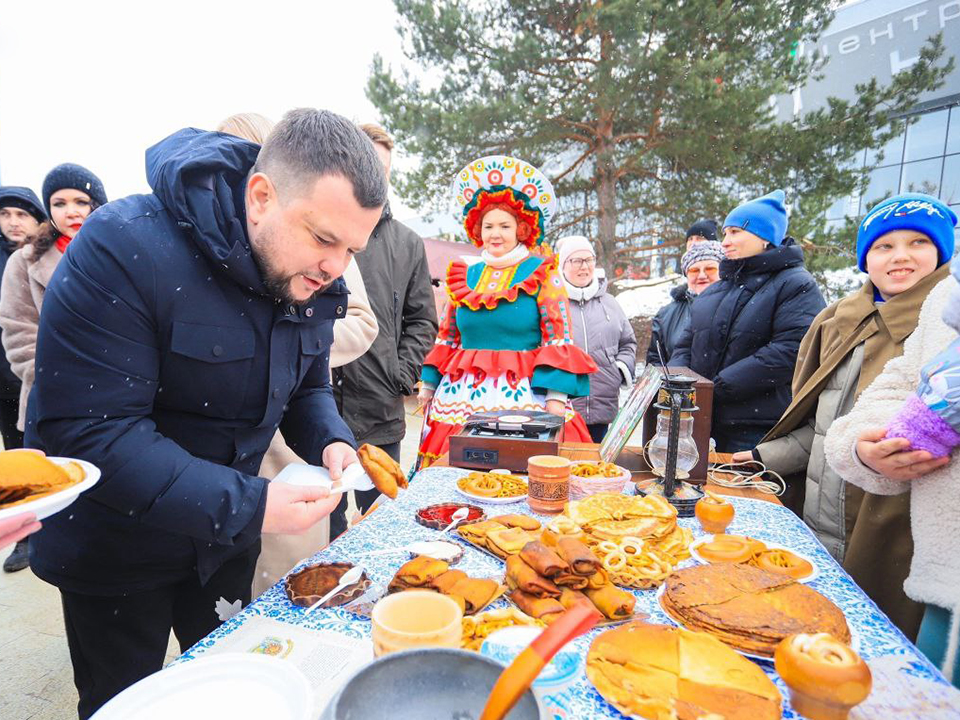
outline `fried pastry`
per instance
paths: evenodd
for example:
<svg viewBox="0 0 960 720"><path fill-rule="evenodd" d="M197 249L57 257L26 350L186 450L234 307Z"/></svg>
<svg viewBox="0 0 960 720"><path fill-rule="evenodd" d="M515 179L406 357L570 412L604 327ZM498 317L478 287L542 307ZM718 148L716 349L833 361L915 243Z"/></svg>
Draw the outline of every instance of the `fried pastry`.
<svg viewBox="0 0 960 720"><path fill-rule="evenodd" d="M449 566L447 562L426 556L420 555L405 563L396 573L395 579L411 587L420 587L430 583L449 570Z"/></svg>
<svg viewBox="0 0 960 720"><path fill-rule="evenodd" d="M435 578L429 583L429 587L438 591L444 594L449 594L450 591L459 581L468 577L466 573L460 570L450 569Z"/></svg>
<svg viewBox="0 0 960 720"><path fill-rule="evenodd" d="M41 454L23 450L0 451L0 507L8 507L24 503L60 491L80 482L84 479L85 474L81 466L71 461L69 469L53 462Z"/></svg>
<svg viewBox="0 0 960 720"><path fill-rule="evenodd" d="M473 614L481 610L502 592L501 586L496 581L486 578L475 579L477 578L463 577L449 591L444 593L455 598L459 597L464 600L464 614Z"/></svg>
<svg viewBox="0 0 960 720"><path fill-rule="evenodd" d="M459 526L456 531L460 536L476 544L485 545L487 533L492 530L504 530L508 529L506 526L492 519Z"/></svg>
<svg viewBox="0 0 960 720"><path fill-rule="evenodd" d="M532 517L520 514L507 514L493 517L489 520L497 522L507 527L514 528L520 528L527 531L535 531L541 529L541 523L536 519Z"/></svg>
<svg viewBox="0 0 960 720"><path fill-rule="evenodd" d="M560 537L557 541L557 547L559 555L570 566L570 571L578 575L589 576L596 572L601 566L600 560L596 556L587 546L575 538L567 537Z"/></svg>
<svg viewBox="0 0 960 720"><path fill-rule="evenodd" d="M408 485L406 478L399 464L382 449L374 445L364 444L359 449L357 453L361 464L377 490L391 499L396 499L399 489L405 489Z"/></svg>
<svg viewBox="0 0 960 720"><path fill-rule="evenodd" d="M564 612L564 607L556 598L539 598L524 592L518 589L515 589L508 594L510 598L519 608L519 609L531 617L544 620L545 622L549 622Z"/></svg>
<svg viewBox="0 0 960 720"><path fill-rule="evenodd" d="M518 555L526 544L536 539L534 535L524 530L517 528L508 528L501 530L491 530L486 533L485 543L488 549L499 557L504 558L510 555Z"/></svg>
<svg viewBox="0 0 960 720"><path fill-rule="evenodd" d="M605 617L612 620L617 620L626 618L633 614L633 610L636 602L636 596L611 584L608 584L595 589L589 587L584 590L584 594Z"/></svg>
<svg viewBox="0 0 960 720"><path fill-rule="evenodd" d="M518 588L524 592L536 597L559 597L561 593L560 588L547 578L541 576L518 555L514 555L506 557L506 568L505 579L509 588L514 589Z"/></svg>
<svg viewBox="0 0 960 720"><path fill-rule="evenodd" d="M544 577L551 578L569 570L567 563L555 552L539 541L531 541L522 548L519 555L531 568Z"/></svg>

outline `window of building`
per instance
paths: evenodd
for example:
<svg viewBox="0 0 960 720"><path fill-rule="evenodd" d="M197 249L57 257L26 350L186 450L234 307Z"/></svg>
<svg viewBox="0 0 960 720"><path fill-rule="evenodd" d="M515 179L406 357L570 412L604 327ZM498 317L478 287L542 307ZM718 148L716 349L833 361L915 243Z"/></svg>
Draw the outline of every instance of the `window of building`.
<svg viewBox="0 0 960 720"><path fill-rule="evenodd" d="M904 143L904 133L893 138L878 150L873 150L867 149L865 152L865 166L871 166L877 163L880 155L882 152L882 159L878 161L885 166L902 162Z"/></svg>
<svg viewBox="0 0 960 720"><path fill-rule="evenodd" d="M867 187L861 199L860 210L861 215L865 213L879 201L887 197L897 194L899 185L901 166L897 165L877 168L870 173Z"/></svg>
<svg viewBox="0 0 960 720"><path fill-rule="evenodd" d="M947 128L948 110L940 110L921 116L907 128L905 149L903 161L909 162L943 155Z"/></svg>
<svg viewBox="0 0 960 720"><path fill-rule="evenodd" d="M902 173L900 191L925 193L936 197L939 193L943 157L937 157L931 159L904 164Z"/></svg>
<svg viewBox="0 0 960 720"><path fill-rule="evenodd" d="M943 179L940 197L947 205L960 205L960 155L953 155L945 158L943 172Z"/></svg>
<svg viewBox="0 0 960 720"><path fill-rule="evenodd" d="M952 153L960 153L960 106L954 106L950 112L950 117L946 148L946 152L948 155Z"/></svg>

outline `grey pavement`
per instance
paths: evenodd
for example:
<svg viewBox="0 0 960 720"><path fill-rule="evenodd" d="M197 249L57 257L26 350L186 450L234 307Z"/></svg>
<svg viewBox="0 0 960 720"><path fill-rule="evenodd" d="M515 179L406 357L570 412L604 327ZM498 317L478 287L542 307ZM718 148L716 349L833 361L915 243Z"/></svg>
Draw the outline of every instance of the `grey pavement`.
<svg viewBox="0 0 960 720"><path fill-rule="evenodd" d="M29 569L11 574L0 572L0 717L4 720L68 720L76 717L77 692L74 686L58 591L38 578ZM412 415L414 398L410 398L407 407L407 434L401 446L401 463L406 471L415 461L421 425L421 417ZM172 635L166 656L168 662L179 654L179 648ZM0 554L0 563L10 552L4 549Z"/></svg>

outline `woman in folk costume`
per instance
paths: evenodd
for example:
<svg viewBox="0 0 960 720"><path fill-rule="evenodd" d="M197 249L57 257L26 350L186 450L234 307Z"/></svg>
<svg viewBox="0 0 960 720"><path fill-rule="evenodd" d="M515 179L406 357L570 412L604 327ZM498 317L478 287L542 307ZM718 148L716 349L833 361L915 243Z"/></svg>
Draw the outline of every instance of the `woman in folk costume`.
<svg viewBox="0 0 960 720"><path fill-rule="evenodd" d="M463 209L464 226L471 241L483 250L481 255L451 262L447 276L447 292L450 299L435 346L424 360L420 404L429 406L424 437L420 449L422 467L430 464L448 450L448 438L459 431L471 414L502 410L545 411L565 417L564 440L590 443L590 436L582 417L572 409L569 399L589 395L589 374L596 370L595 362L572 342L567 294L554 257L538 252L556 205L551 184L537 168L513 157L490 156L472 162L459 173L453 189Z"/></svg>

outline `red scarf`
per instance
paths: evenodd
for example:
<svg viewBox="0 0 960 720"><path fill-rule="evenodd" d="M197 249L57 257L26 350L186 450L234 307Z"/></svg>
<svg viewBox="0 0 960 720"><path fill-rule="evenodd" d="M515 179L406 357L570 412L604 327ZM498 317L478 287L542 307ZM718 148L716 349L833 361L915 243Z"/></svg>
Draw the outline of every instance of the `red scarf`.
<svg viewBox="0 0 960 720"><path fill-rule="evenodd" d="M71 238L65 235L61 235L56 241L55 244L57 248L61 253L65 253L67 246L70 242Z"/></svg>

